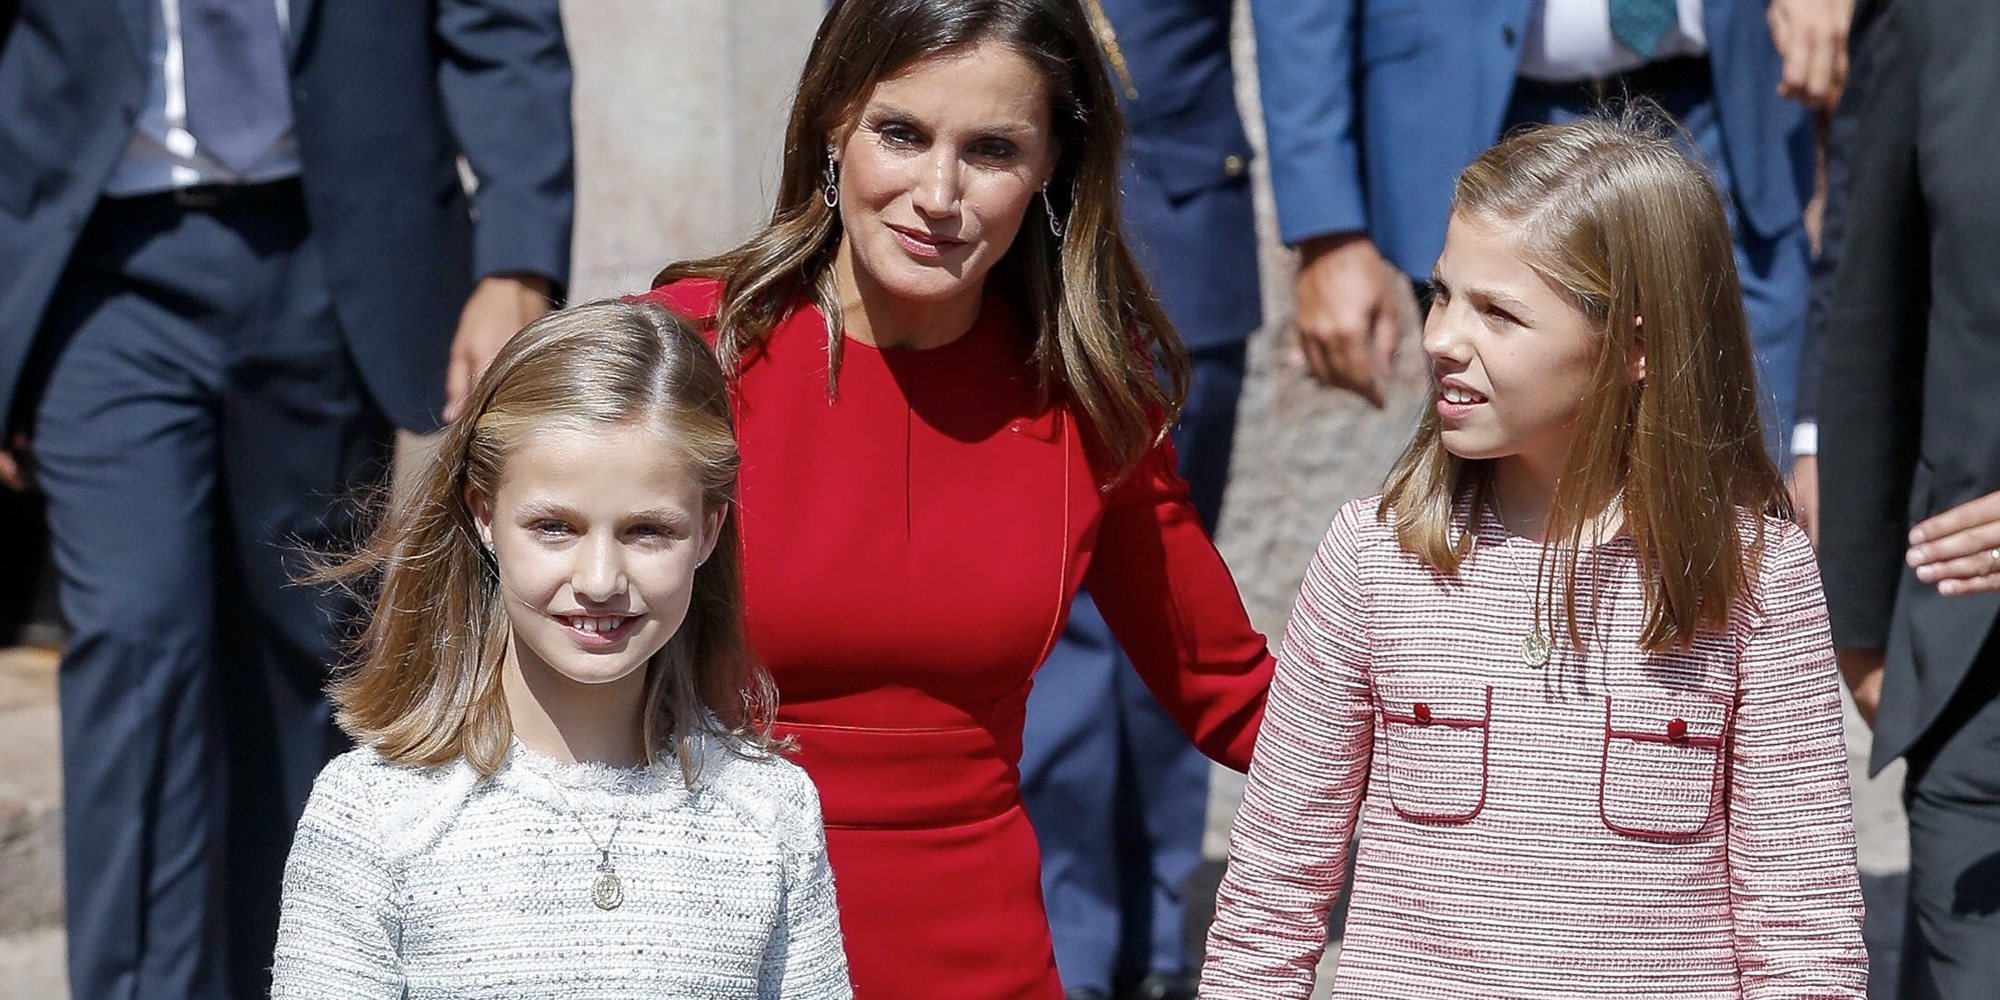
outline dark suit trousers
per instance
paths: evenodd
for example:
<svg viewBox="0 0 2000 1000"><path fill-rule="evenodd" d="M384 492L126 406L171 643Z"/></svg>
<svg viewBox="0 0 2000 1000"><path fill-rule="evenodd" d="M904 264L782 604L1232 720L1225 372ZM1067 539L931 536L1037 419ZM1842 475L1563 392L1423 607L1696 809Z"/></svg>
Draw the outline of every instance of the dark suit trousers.
<svg viewBox="0 0 2000 1000"><path fill-rule="evenodd" d="M1159 972L1180 973L1187 967L1185 884L1200 864L1211 765L1156 701L1120 649L1086 591L1076 598L1063 637L1037 673L1028 703L1022 766L1022 794L1042 850L1044 892L1060 979L1066 989L1112 989L1115 980ZM1173 439L1194 506L1211 534L1218 520L1229 469L1245 363L1245 345L1239 342L1192 352L1191 392Z"/></svg>
<svg viewBox="0 0 2000 1000"><path fill-rule="evenodd" d="M1994 997L2000 990L2000 629L1995 629L1938 722L1906 757L1904 797L1911 840L1911 868L1899 996L1905 1000L1955 1000Z"/></svg>
<svg viewBox="0 0 2000 1000"><path fill-rule="evenodd" d="M361 389L335 319L295 183L257 187L210 208L185 208L166 195L101 201L68 266L37 339L26 388L33 394L33 440L71 637L59 672L71 995L92 1000L247 997L267 994L280 873L296 821L317 771L341 745L323 693L345 604L316 589L288 585L302 563L298 548L331 546L353 536L339 499L383 470L389 429Z"/></svg>

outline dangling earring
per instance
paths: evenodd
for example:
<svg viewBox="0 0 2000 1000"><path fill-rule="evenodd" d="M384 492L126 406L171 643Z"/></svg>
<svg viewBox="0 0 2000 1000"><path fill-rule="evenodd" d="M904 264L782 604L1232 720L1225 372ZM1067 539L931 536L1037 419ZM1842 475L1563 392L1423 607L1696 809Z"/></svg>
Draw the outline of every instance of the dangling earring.
<svg viewBox="0 0 2000 1000"><path fill-rule="evenodd" d="M1055 239L1059 240L1063 238L1066 227L1065 223L1057 214L1054 208L1048 192L1048 187L1045 183L1041 189L1041 193L1050 232Z"/></svg>
<svg viewBox="0 0 2000 1000"><path fill-rule="evenodd" d="M827 151L827 157L824 170L824 185L822 195L822 199L825 206L830 209L837 206L839 197L833 146L828 146Z"/></svg>

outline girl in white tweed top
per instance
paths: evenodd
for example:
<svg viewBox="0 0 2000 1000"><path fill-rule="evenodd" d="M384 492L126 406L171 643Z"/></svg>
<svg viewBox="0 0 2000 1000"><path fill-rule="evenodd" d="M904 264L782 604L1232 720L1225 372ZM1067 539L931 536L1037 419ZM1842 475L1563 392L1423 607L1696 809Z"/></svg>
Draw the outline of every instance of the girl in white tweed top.
<svg viewBox="0 0 2000 1000"><path fill-rule="evenodd" d="M286 998L851 998L815 789L768 739L771 686L744 642L734 503L737 459L725 378L698 335L659 307L607 301L554 314L526 328L501 351L413 487L393 502L363 551L323 575L367 586L374 605L358 668L334 687L340 722L361 746L325 768L305 809L285 874L272 995Z"/></svg>

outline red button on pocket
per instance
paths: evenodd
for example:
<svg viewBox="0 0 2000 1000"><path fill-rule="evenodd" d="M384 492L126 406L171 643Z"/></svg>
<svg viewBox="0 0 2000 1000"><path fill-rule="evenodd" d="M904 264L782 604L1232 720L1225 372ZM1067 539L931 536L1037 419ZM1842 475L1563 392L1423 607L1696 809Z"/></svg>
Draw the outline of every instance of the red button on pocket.
<svg viewBox="0 0 2000 1000"><path fill-rule="evenodd" d="M1430 707L1424 703L1416 703L1413 705L1412 714L1418 724L1426 724L1430 723L1432 719L1432 715Z"/></svg>
<svg viewBox="0 0 2000 1000"><path fill-rule="evenodd" d="M1675 718L1668 723L1666 731L1669 738L1675 740L1685 739L1687 732L1687 724L1683 719Z"/></svg>

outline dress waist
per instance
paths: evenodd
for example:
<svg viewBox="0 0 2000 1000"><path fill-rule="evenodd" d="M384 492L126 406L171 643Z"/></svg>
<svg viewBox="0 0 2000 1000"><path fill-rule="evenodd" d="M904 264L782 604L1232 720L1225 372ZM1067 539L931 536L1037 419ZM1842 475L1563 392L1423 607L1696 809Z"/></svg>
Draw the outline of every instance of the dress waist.
<svg viewBox="0 0 2000 1000"><path fill-rule="evenodd" d="M795 739L797 750L793 760L805 769L818 786L826 826L901 829L953 826L987 820L1019 806L1018 761L1003 752L992 731L980 726L901 729L780 722L774 726L777 736Z"/></svg>

